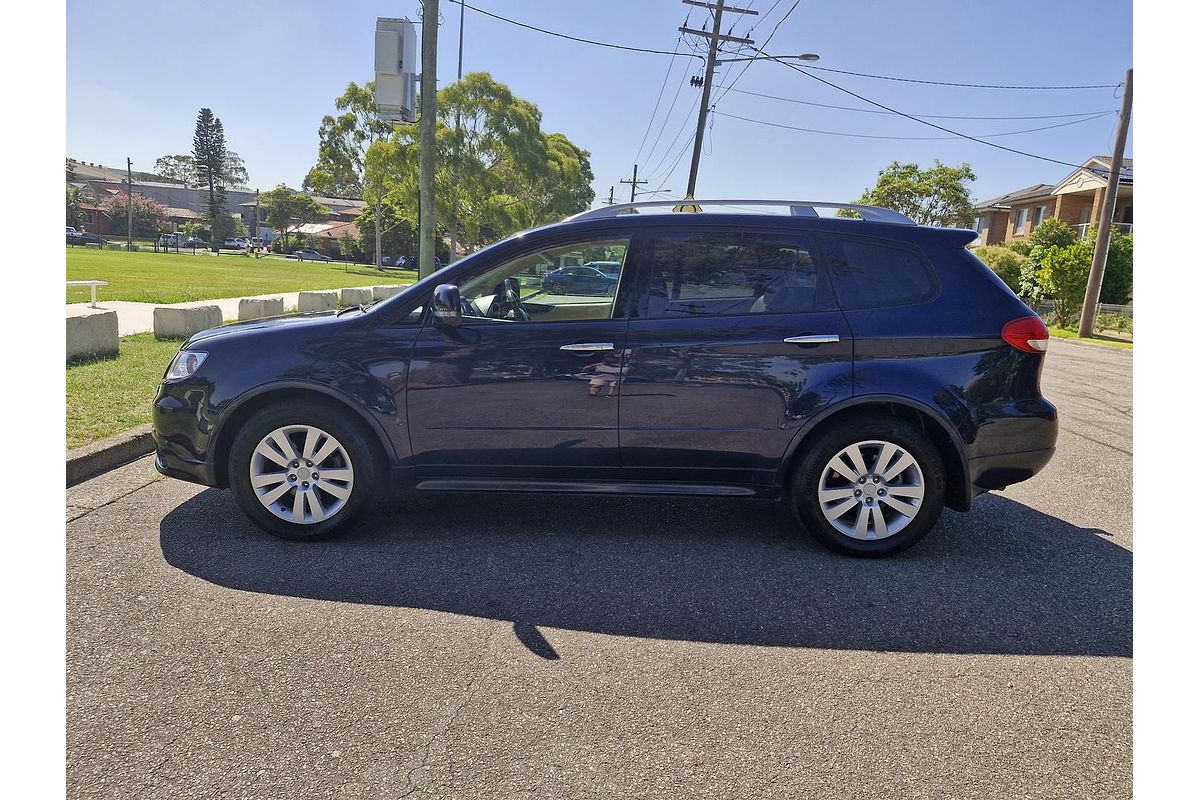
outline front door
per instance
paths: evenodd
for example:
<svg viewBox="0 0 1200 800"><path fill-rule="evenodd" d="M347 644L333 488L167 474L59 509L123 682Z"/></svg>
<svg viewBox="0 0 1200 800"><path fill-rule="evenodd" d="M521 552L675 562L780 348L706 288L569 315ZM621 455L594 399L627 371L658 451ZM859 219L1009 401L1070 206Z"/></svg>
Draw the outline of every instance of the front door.
<svg viewBox="0 0 1200 800"><path fill-rule="evenodd" d="M423 329L413 350L407 394L410 435L417 471L423 476L446 476L554 479L609 477L619 466L617 421L623 351L628 321L626 313L617 311L619 297L604 290L557 295L543 289L541 276L561 258L615 262L623 273L632 237L609 235L530 247L527 251L500 264L481 265L479 272L459 278L464 314L463 324L456 329L430 324Z"/></svg>
<svg viewBox="0 0 1200 800"><path fill-rule="evenodd" d="M645 269L637 314L630 322L621 406L621 460L630 478L766 484L774 481L785 452L800 426L820 410L852 395L852 336L843 315L835 306L826 276L814 258L811 240L806 234L745 230L682 230L646 232Z"/></svg>

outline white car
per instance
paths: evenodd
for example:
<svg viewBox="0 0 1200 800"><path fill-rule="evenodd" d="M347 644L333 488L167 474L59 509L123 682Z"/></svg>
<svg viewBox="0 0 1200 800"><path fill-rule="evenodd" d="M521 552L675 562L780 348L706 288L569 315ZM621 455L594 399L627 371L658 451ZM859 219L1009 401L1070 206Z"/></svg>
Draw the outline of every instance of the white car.
<svg viewBox="0 0 1200 800"><path fill-rule="evenodd" d="M229 249L246 249L248 245L246 240L240 237L235 238L229 238L224 241L223 247Z"/></svg>

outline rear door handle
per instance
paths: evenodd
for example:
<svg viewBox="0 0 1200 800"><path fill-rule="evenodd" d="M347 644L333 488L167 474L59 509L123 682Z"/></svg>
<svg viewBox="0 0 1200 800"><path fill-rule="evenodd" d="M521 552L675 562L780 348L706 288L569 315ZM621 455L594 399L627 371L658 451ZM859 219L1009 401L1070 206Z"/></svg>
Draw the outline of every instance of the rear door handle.
<svg viewBox="0 0 1200 800"><path fill-rule="evenodd" d="M559 350L573 352L589 352L612 351L615 349L614 343L608 342L587 342L581 343L569 344L561 346Z"/></svg>
<svg viewBox="0 0 1200 800"><path fill-rule="evenodd" d="M836 334L809 334L797 336L788 337L783 340L786 343L806 345L829 343L836 343L840 342L840 336Z"/></svg>

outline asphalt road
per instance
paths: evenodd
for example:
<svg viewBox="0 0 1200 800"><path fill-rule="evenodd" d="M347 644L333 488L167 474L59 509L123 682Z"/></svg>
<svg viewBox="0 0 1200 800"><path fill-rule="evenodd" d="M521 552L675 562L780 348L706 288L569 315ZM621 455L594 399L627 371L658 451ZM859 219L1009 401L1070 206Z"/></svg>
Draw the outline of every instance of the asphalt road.
<svg viewBox="0 0 1200 800"><path fill-rule="evenodd" d="M867 562L834 556L809 541L778 504L729 500L466 496L433 499L365 521L350 538L317 545L284 544L254 530L227 493L156 478L148 458L67 491L68 797L386 798L432 796L464 798L797 798L1109 798L1129 796L1131 776L1131 353L1055 340L1044 372L1044 392L1061 409L1060 451L1033 481L978 500L972 514L946 513L926 541L898 558Z"/></svg>

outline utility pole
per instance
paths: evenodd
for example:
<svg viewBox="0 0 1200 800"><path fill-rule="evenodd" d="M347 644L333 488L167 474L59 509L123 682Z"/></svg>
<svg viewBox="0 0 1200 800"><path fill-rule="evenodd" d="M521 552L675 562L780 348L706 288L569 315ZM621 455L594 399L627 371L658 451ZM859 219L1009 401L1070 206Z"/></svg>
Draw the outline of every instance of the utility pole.
<svg viewBox="0 0 1200 800"><path fill-rule="evenodd" d="M632 180L621 179L619 182L626 184L630 184L631 187L630 202L635 202L637 189L638 185L648 183L648 180L640 180L637 178L638 170L638 165L636 163L633 169L633 176ZM610 203L611 201L611 191L610 193Z"/></svg>
<svg viewBox="0 0 1200 800"><path fill-rule="evenodd" d="M1107 261L1112 219L1114 215L1126 137L1131 114L1133 73L1132 68L1127 71L1124 88L1124 95L1118 125L1095 246L1079 327L1079 338L1092 337L1099 297Z"/></svg>
<svg viewBox="0 0 1200 800"><path fill-rule="evenodd" d="M606 202L605 200L603 204L610 205L616 204L615 203L614 195L615 191L615 186L610 186L610 194Z"/></svg>
<svg viewBox="0 0 1200 800"><path fill-rule="evenodd" d="M435 202L436 101L437 86L436 69L438 26L438 0L423 0L422 11L422 32L420 94L419 225L419 279L434 273L434 261L436 253Z"/></svg>
<svg viewBox="0 0 1200 800"><path fill-rule="evenodd" d="M381 209L381 203L378 188L375 193L376 195L374 206L375 252L374 258L376 270L382 272L381 237L381 228L382 224Z"/></svg>
<svg viewBox="0 0 1200 800"><path fill-rule="evenodd" d="M133 183L131 169L131 159L127 157L127 250L132 252L132 229L133 225L132 190Z"/></svg>
<svg viewBox="0 0 1200 800"><path fill-rule="evenodd" d="M459 224L459 203L456 195L454 206L454 210L451 228L449 263L453 263L456 259L457 243ZM455 121L455 156L453 185L458 188L461 157L459 138L461 134L461 116L456 112ZM458 50L457 80L461 83L463 68L463 46L465 9L460 1L460 18Z"/></svg>
<svg viewBox="0 0 1200 800"><path fill-rule="evenodd" d="M686 196L689 200L694 197L704 132L708 113L713 75L719 43L723 41L730 41L748 45L754 44L752 40L720 34L720 28L724 12L755 15L759 12L746 9L725 6L725 0L716 0L715 4L690 0L682 0L685 4L707 8L714 11L712 32L697 30L681 26L678 31L708 38L709 45L694 143Z"/></svg>
<svg viewBox="0 0 1200 800"><path fill-rule="evenodd" d="M259 235L259 191L256 187L255 192L255 200L253 221L254 227L251 235L251 239L257 238ZM255 248L256 257L261 256L260 248Z"/></svg>

